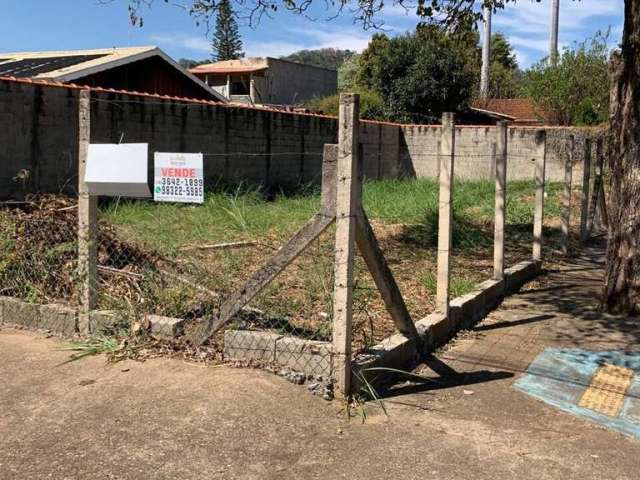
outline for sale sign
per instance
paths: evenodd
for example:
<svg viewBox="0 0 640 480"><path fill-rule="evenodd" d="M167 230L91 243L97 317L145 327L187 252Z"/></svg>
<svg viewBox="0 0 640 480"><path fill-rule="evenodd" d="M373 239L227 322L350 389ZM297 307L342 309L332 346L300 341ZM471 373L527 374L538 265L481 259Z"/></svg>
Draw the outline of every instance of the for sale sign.
<svg viewBox="0 0 640 480"><path fill-rule="evenodd" d="M166 153L156 152L154 156L154 201L193 203L203 203L204 199L203 166L203 155L188 153Z"/></svg>

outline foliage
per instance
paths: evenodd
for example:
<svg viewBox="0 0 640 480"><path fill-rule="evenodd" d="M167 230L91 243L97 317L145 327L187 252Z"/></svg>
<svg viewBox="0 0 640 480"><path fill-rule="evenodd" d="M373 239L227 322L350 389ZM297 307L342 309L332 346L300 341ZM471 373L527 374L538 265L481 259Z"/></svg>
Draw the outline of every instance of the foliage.
<svg viewBox="0 0 640 480"><path fill-rule="evenodd" d="M517 60L513 48L504 34L500 32L492 34L491 41L491 49L489 79L489 87L488 98L511 98L518 97L520 93L520 87L522 79L522 72L519 70ZM476 80L477 82L474 91L476 95L480 93L480 78L481 60L479 60L477 66Z"/></svg>
<svg viewBox="0 0 640 480"><path fill-rule="evenodd" d="M217 61L231 60L240 58L244 56L242 49L242 43L237 23L234 17L234 13L229 0L219 0L215 29L212 42L213 56Z"/></svg>
<svg viewBox="0 0 640 480"><path fill-rule="evenodd" d="M360 94L360 117L364 119L384 119L384 103L381 97L376 92L358 87L350 88L352 92ZM335 94L327 97L312 100L306 105L309 109L329 115L337 116L339 107L339 94Z"/></svg>
<svg viewBox="0 0 640 480"><path fill-rule="evenodd" d="M299 194L281 195L269 199L259 188L246 185L239 188L209 192L202 207L195 208L179 204L132 201L121 201L116 209L113 205L102 212L105 220L118 226L120 233L165 255L171 255L184 245L236 241L262 237L272 234L282 238L295 232L319 207L319 193L317 189L303 189ZM370 218L389 224L422 224L438 207L438 182L430 179L411 180L405 179L388 179L365 182L363 188L363 203ZM494 213L494 183L488 181L455 181L454 209L471 222L481 225L492 221ZM514 181L509 183L509 199L506 206L507 223L517 224L529 223L533 215L534 182L530 181ZM549 182L545 204L545 217L549 219L560 218L562 185Z"/></svg>
<svg viewBox="0 0 640 480"><path fill-rule="evenodd" d="M289 55L280 57L281 59L314 66L335 70L339 70L344 61L356 53L348 49L322 48L321 49L307 50L306 49L297 51Z"/></svg>
<svg viewBox="0 0 640 480"><path fill-rule="evenodd" d="M415 33L390 38L383 34L376 34L360 57L357 78L358 84L379 94L385 102L385 116L390 119L400 121L431 120L446 111L455 111L466 107L470 99L475 79L475 65L477 61L477 35L467 29L451 32L437 26L420 26Z"/></svg>
<svg viewBox="0 0 640 480"><path fill-rule="evenodd" d="M497 62L490 64L489 91L489 98L514 98L519 96L522 82L522 71L515 69L510 69Z"/></svg>
<svg viewBox="0 0 640 480"><path fill-rule="evenodd" d="M338 71L338 91L346 91L353 90L356 86L356 79L358 71L360 54L354 54L344 59L344 60Z"/></svg>
<svg viewBox="0 0 640 480"><path fill-rule="evenodd" d="M178 64L185 69L188 70L204 64L210 63L210 60L207 59L203 60L197 60L186 58L181 58L178 60Z"/></svg>
<svg viewBox="0 0 640 480"><path fill-rule="evenodd" d="M546 59L538 63L526 72L522 91L524 95L532 97L548 116L548 120L559 125L592 125L605 122L608 118L610 85L609 72L609 50L607 45L608 33L598 32L594 37L571 48L565 48L555 67Z"/></svg>
<svg viewBox="0 0 640 480"><path fill-rule="evenodd" d="M512 47L505 35L500 32L492 34L491 41L491 55L490 59L492 64L498 64L509 70L516 70L518 66L516 57Z"/></svg>
<svg viewBox="0 0 640 480"><path fill-rule="evenodd" d="M451 25L457 23L462 19L475 22L481 18L481 11L477 6L482 5L489 5L495 10L504 8L505 4L514 3L518 0L431 0L415 2L407 0L397 0L393 5L403 7L415 11L417 16L428 22L437 22L444 25ZM258 0L246 2L242 0L235 0L236 4L242 8L250 25L258 23L263 15L269 15L280 10L284 10L299 14L303 14L314 4L313 0ZM384 9L385 3L377 0L361 0L357 2L345 1L326 4L331 19L345 11L351 12L356 22L361 23L365 28L379 27L379 16ZM222 2L215 0L187 0L177 5L195 19L197 25L209 22L210 18L220 9ZM131 25L142 27L144 23L143 18L144 13L143 9L152 7L155 0L128 0L128 8ZM158 0L168 4L168 0Z"/></svg>

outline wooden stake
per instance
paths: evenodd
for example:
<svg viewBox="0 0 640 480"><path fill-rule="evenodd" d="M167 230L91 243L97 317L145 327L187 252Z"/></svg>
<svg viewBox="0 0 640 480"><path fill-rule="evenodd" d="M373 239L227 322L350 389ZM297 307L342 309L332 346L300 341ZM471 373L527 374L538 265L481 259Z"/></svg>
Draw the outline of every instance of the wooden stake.
<svg viewBox="0 0 640 480"><path fill-rule="evenodd" d="M350 394L351 380L352 303L353 295L353 266L355 245L356 217L360 209L361 187L359 183L358 162L359 144L358 140L359 126L359 94L341 94L339 112L339 132L337 176L336 228L334 272L333 345L335 387L339 396L346 397Z"/></svg>
<svg viewBox="0 0 640 480"><path fill-rule="evenodd" d="M440 137L439 162L439 219L438 236L436 309L447 317L449 313L449 304L450 254L452 238L452 207L455 141L455 122L453 113L443 113Z"/></svg>
<svg viewBox="0 0 640 480"><path fill-rule="evenodd" d="M598 197L598 209L603 227L608 230L609 228L609 219L606 202L606 196L604 188L604 183L602 182L600 186L600 193Z"/></svg>
<svg viewBox="0 0 640 480"><path fill-rule="evenodd" d="M587 230L587 239L591 236L594 226L597 212L599 208L599 203L603 180L603 167L604 163L603 148L603 142L602 138L598 138L596 142L596 161L594 171L594 180L590 203L588 211Z"/></svg>
<svg viewBox="0 0 640 480"><path fill-rule="evenodd" d="M535 207L533 233L533 250L532 254L533 260L539 261L541 258L543 238L544 205L545 185L546 151L546 131L539 131L539 140L535 165Z"/></svg>
<svg viewBox="0 0 640 480"><path fill-rule="evenodd" d="M78 176L78 270L80 282L80 304L79 327L80 333L86 334L90 333L88 313L96 307L98 291L97 270L97 197L91 195L85 182L85 176L88 152L90 141L90 90L82 90L79 94L79 119L78 132L79 137Z"/></svg>
<svg viewBox="0 0 640 480"><path fill-rule="evenodd" d="M585 138L585 145L583 165L583 174L581 194L581 210L580 233L580 241L582 245L585 245L589 237L588 221L589 211L589 196L591 167L591 138Z"/></svg>
<svg viewBox="0 0 640 480"><path fill-rule="evenodd" d="M564 187L563 200L562 233L562 252L564 255L568 255L570 248L571 209L572 189L572 176L575 147L575 140L573 136L570 136L568 141L567 152L565 156L565 164Z"/></svg>
<svg viewBox="0 0 640 480"><path fill-rule="evenodd" d="M504 267L505 215L506 199L507 177L507 122L501 121L496 124L496 140L494 145L495 173L495 210L494 233L494 279L499 280L504 279Z"/></svg>

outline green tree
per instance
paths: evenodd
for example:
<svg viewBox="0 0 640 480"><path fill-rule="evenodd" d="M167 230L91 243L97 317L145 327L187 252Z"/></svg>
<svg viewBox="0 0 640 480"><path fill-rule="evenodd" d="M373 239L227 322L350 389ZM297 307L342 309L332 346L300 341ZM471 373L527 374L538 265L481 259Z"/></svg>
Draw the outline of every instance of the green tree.
<svg viewBox="0 0 640 480"><path fill-rule="evenodd" d="M492 34L491 43L491 48L489 84L489 90L488 94L490 98L513 98L519 96L522 73L518 68L516 56L511 45L505 35L500 32ZM474 91L479 93L479 85Z"/></svg>
<svg viewBox="0 0 640 480"><path fill-rule="evenodd" d="M200 65L210 63L210 60L196 60L185 58L181 58L178 60L178 64L183 68L188 70Z"/></svg>
<svg viewBox="0 0 640 480"><path fill-rule="evenodd" d="M560 125L592 125L606 122L608 118L610 86L609 73L609 51L607 45L608 34L597 33L593 38L577 45L573 48L565 48L555 67L546 59L538 63L526 72L522 91L525 96L532 97L548 116L547 120Z"/></svg>
<svg viewBox="0 0 640 480"><path fill-rule="evenodd" d="M499 64L509 70L516 70L518 67L517 59L512 47L505 35L500 32L492 34L491 41L491 54L490 59L492 64Z"/></svg>
<svg viewBox="0 0 640 480"><path fill-rule="evenodd" d="M465 108L470 100L474 83L477 60L477 36L467 30L449 31L435 25L426 25L420 27L413 33L391 38L383 34L376 34L359 59L359 67L356 79L358 85L378 93L384 101L386 118L398 121L431 121L446 111L455 111Z"/></svg>
<svg viewBox="0 0 640 480"><path fill-rule="evenodd" d="M353 90L356 85L358 71L360 54L354 54L347 58L346 58L338 70L338 90L341 91Z"/></svg>
<svg viewBox="0 0 640 480"><path fill-rule="evenodd" d="M361 118L373 120L385 120L385 113L384 103L381 97L376 93L370 90L355 86L351 91L360 95L360 114ZM339 94L335 94L327 97L312 100L305 106L311 110L328 115L338 116L339 102Z"/></svg>
<svg viewBox="0 0 640 480"><path fill-rule="evenodd" d="M244 56L241 39L238 26L229 0L220 0L218 7L214 34L212 42L213 58L217 61L231 60L240 58Z"/></svg>
<svg viewBox="0 0 640 480"><path fill-rule="evenodd" d="M520 96L521 89L521 85L520 85L522 73L518 70L505 67L502 63L494 62L490 66L489 91L489 98L514 98Z"/></svg>
<svg viewBox="0 0 640 480"><path fill-rule="evenodd" d="M282 59L304 64L335 70L339 70L344 61L353 55L355 52L347 49L325 48L310 50L300 50L289 55L280 57Z"/></svg>

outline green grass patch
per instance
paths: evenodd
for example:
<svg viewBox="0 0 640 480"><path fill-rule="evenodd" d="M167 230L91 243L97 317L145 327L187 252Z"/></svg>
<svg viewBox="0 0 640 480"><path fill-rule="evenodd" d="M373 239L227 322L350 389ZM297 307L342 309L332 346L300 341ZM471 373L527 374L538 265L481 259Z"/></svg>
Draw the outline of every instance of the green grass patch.
<svg viewBox="0 0 640 480"><path fill-rule="evenodd" d="M159 250L164 253L171 253L183 245L233 241L261 237L273 232L285 234L293 231L314 213L319 207L319 194L305 192L289 196L282 194L276 195L271 199L267 199L259 188L240 186L234 190L210 193L206 195L204 205L187 205L168 203L155 203L151 201L128 201L109 204L102 212L104 218L135 239Z"/></svg>
<svg viewBox="0 0 640 480"><path fill-rule="evenodd" d="M276 235L284 239L298 228L320 207L319 189L306 187L290 194L265 195L261 188L241 186L232 190L215 191L207 194L203 205L186 205L145 201L128 201L111 204L103 209L103 217L137 240L164 253L170 253L185 245L255 239ZM435 180L421 179L366 181L363 190L363 203L370 218L387 223L413 224L423 227L416 233L432 246L437 236L438 204L438 185ZM490 181L456 181L454 188L454 245L466 247L484 245L492 240L482 232L493 219L494 203L494 184ZM533 216L534 185L532 181L509 182L507 198L507 224L531 224ZM560 215L560 184L551 184L547 186L546 215L552 217Z"/></svg>
<svg viewBox="0 0 640 480"><path fill-rule="evenodd" d="M450 297L453 298L465 295L473 290L477 282L476 276L466 276L462 277L453 275L450 281ZM437 291L437 277L436 273L432 271L428 271L423 274L420 279L422 285L430 296L435 296Z"/></svg>

